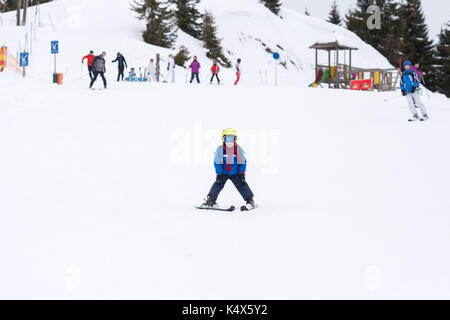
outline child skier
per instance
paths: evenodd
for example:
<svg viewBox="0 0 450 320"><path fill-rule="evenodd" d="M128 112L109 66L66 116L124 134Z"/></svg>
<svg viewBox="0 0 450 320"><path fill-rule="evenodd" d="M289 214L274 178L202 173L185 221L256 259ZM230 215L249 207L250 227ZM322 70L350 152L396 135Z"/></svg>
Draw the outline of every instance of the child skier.
<svg viewBox="0 0 450 320"><path fill-rule="evenodd" d="M193 58L193 60L189 67L191 70L191 78L190 83L192 83L195 77L198 83L200 83L199 74L201 66L195 55Z"/></svg>
<svg viewBox="0 0 450 320"><path fill-rule="evenodd" d="M220 68L217 62L218 61L214 61L211 69L212 73L212 78L211 76L210 84L214 83L213 82L214 77L216 77L218 83L220 86L220 80L218 76L219 71L220 73Z"/></svg>
<svg viewBox="0 0 450 320"><path fill-rule="evenodd" d="M419 67L420 69L420 65L421 64L417 63L413 66L411 66L411 70L417 74L418 79L419 83L421 83L422 77L422 76L427 75L425 74L427 73L420 71Z"/></svg>
<svg viewBox="0 0 450 320"><path fill-rule="evenodd" d="M217 148L214 163L215 169L217 176L215 182L211 188L207 197L202 207L213 208L217 206L216 201L227 180L231 180L243 198L246 202L246 206L241 207L242 211L254 209L256 206L253 199L253 194L245 179L246 165L247 164L244 152L237 144L237 130L229 128L222 131L222 138L223 144Z"/></svg>
<svg viewBox="0 0 450 320"><path fill-rule="evenodd" d="M241 64L241 59L237 59L237 62L235 66L236 70L236 74L237 78L234 84L237 85L240 80L241 73L240 62Z"/></svg>
<svg viewBox="0 0 450 320"><path fill-rule="evenodd" d="M175 81L175 62L173 54L169 54L167 69L167 76L163 78L165 78L164 82L170 82L174 83Z"/></svg>
<svg viewBox="0 0 450 320"><path fill-rule="evenodd" d="M129 73L129 76L124 79L127 81L132 81L130 82L137 81L135 69L132 67Z"/></svg>
<svg viewBox="0 0 450 320"><path fill-rule="evenodd" d="M417 74L411 70L411 61L405 61L403 65L405 70L402 74L400 87L403 95L406 97L410 110L414 117L408 121L414 121L419 120L424 121L428 119L427 111L424 105L416 91L420 84L419 83ZM421 119L416 109L416 104L422 113Z"/></svg>
<svg viewBox="0 0 450 320"><path fill-rule="evenodd" d="M148 73L149 82L154 81L152 82L157 82L156 76L154 63L154 59L152 58L151 58L149 63L147 67Z"/></svg>

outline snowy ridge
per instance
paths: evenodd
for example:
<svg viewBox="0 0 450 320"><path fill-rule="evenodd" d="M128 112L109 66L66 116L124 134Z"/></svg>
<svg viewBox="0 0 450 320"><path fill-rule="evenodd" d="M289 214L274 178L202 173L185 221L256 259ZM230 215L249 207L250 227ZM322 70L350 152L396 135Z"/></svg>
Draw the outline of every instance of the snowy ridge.
<svg viewBox="0 0 450 320"><path fill-rule="evenodd" d="M274 62L270 52L277 51L281 54L281 61L285 67L279 67L279 85L306 85L314 81L314 52L308 47L318 41L338 41L359 48L353 59L353 65L360 67L390 67L389 62L374 49L359 39L354 33L316 18L307 16L286 8L281 11L282 19L274 15L257 0L202 0L199 6L199 11L208 10L213 12L217 22L219 35L223 40L223 46L228 57L233 61L239 58L243 59L243 84L272 84L274 80ZM118 51L124 54L130 66L137 68L146 66L149 58L160 52L164 60L170 52L176 53L181 45L188 47L192 55L198 55L203 68L201 76L203 81L208 78L211 62L206 57L201 42L179 31L179 36L174 51L146 44L141 39L141 33L145 27L145 22L135 19L135 13L130 10L130 0L61 0L41 6L41 28L37 29L32 52L29 71L34 75L43 79L48 79L53 70L52 56L48 53L50 40L60 40L61 52L58 56L58 72L64 73L66 82L70 83L80 78L80 58L92 49L97 53L104 51L108 52L107 69L112 72L117 67L109 63ZM3 15L4 25L0 30L0 41L15 53L19 48L18 38L24 48L25 32L31 33L30 27L14 27L14 11ZM232 82L234 71L231 69L221 72L227 82ZM35 7L28 11L28 21L35 22ZM178 67L177 73L178 79L184 81L185 77L185 70ZM320 57L322 63L328 60L324 53ZM344 62L342 56L340 62Z"/></svg>

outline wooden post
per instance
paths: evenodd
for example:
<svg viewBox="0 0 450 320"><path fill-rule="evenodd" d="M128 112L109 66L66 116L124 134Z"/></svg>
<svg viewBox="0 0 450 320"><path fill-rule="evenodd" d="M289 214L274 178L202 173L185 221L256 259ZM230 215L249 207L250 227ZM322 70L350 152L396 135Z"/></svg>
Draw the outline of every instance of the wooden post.
<svg viewBox="0 0 450 320"><path fill-rule="evenodd" d="M349 54L349 84L351 83L352 77L352 49L348 50L350 51Z"/></svg>
<svg viewBox="0 0 450 320"><path fill-rule="evenodd" d="M157 82L160 82L160 56L159 52L156 56L156 76Z"/></svg>
<svg viewBox="0 0 450 320"><path fill-rule="evenodd" d="M339 71L338 73L339 67L338 69L339 61L339 49L337 49L336 52L336 58L335 75L334 73L335 77L335 89L339 87Z"/></svg>
<svg viewBox="0 0 450 320"><path fill-rule="evenodd" d="M316 47L315 52L315 71L314 80L317 76L318 68L318 50Z"/></svg>
<svg viewBox="0 0 450 320"><path fill-rule="evenodd" d="M331 77L331 51L332 50L328 49L328 69ZM331 86L331 80L330 78L328 84L330 89Z"/></svg>

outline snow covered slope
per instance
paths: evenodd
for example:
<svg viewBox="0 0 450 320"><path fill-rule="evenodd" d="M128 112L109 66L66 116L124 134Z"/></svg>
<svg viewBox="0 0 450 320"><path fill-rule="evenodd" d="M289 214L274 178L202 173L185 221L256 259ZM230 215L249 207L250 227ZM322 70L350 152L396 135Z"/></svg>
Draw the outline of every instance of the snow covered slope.
<svg viewBox="0 0 450 320"><path fill-rule="evenodd" d="M336 40L360 48L353 58L353 65L360 67L390 67L388 61L375 50L363 42L354 34L345 29L288 9L282 10L282 19L274 15L257 0L202 0L198 9L212 11L217 21L219 35L223 40L223 45L231 60L243 59L243 83L252 84L268 83L273 85L275 68L272 56L268 51L278 51L281 55L281 62L287 66L279 68L279 84L294 84L305 85L314 81L314 51L307 48L317 41L327 41ZM80 58L92 49L97 53L107 51L109 63L118 51L124 54L130 66L138 67L147 65L149 58L160 52L165 59L171 50L164 49L146 44L141 39L141 33L145 27L145 23L135 18L135 13L130 10L130 0L60 0L41 6L40 16L43 27L37 28L30 61L30 73L36 77L49 79L53 70L53 57L49 54L50 40L60 40L61 52L58 56L58 71L65 74L66 83L70 83L80 78L81 71ZM0 42L6 45L14 52L25 45L25 32L31 33L30 27L14 27L15 20L14 11L3 15L3 26L0 30ZM206 58L201 42L179 31L179 36L174 53L182 45L187 46L192 54L199 56L204 68L202 76L204 81L208 76L211 62ZM235 74L231 69L222 73L227 81L231 81ZM35 23L35 7L29 10L28 20ZM184 69L178 68L178 79L184 81L186 73ZM107 70L112 74L116 66L108 63ZM320 57L325 64L328 57L324 54ZM341 57L341 64L345 60Z"/></svg>
<svg viewBox="0 0 450 320"><path fill-rule="evenodd" d="M386 94L284 87L155 85L121 83L105 91L89 91L83 87L71 86L56 87L30 79L0 75L2 103L0 109L0 231L0 298L254 298L450 298L450 259L448 252L450 241L450 199L448 195L450 152L450 109L448 100L437 95L425 100L430 108L431 119L424 123L407 123L407 104L395 93ZM239 142L246 151L249 161L247 179L254 191L260 208L250 214L217 214L193 209L206 194L215 177L212 163L215 149L220 143L220 131L226 127L237 127ZM233 186L228 184L219 200L223 205L243 203Z"/></svg>

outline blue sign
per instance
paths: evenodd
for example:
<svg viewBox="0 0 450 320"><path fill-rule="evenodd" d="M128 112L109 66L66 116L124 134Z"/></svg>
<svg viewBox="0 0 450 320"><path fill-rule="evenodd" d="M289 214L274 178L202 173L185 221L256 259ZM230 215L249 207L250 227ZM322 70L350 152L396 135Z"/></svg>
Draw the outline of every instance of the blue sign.
<svg viewBox="0 0 450 320"><path fill-rule="evenodd" d="M278 60L280 58L280 54L278 52L274 52L273 54L273 58L276 60Z"/></svg>
<svg viewBox="0 0 450 320"><path fill-rule="evenodd" d="M59 52L59 42L57 41L51 41L51 53L54 54L58 54Z"/></svg>
<svg viewBox="0 0 450 320"><path fill-rule="evenodd" d="M26 67L28 66L28 62L29 58L28 52L21 52L20 55L20 67Z"/></svg>

